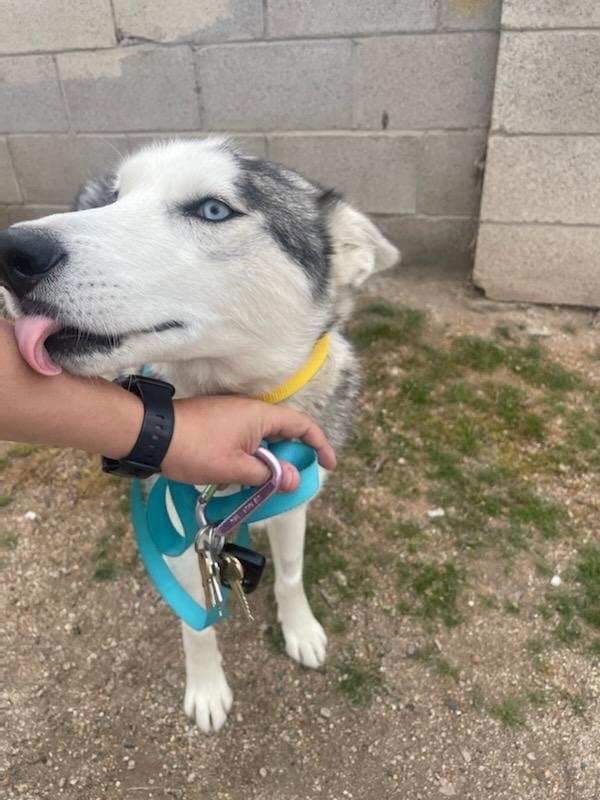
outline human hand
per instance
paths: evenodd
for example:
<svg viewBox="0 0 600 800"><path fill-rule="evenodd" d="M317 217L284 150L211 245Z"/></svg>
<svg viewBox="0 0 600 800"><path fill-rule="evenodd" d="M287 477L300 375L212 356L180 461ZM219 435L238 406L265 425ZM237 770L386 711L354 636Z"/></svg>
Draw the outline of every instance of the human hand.
<svg viewBox="0 0 600 800"><path fill-rule="evenodd" d="M252 455L264 439L298 439L317 450L319 462L326 469L334 469L336 462L334 451L321 430L309 416L288 407L267 404L259 400L230 396L188 398L175 400L175 426L172 440L160 470L166 477L186 483L235 483L257 485L266 481L271 474L264 463ZM283 461L283 478L281 487L282 491L294 491L299 485L299 474L292 464Z"/></svg>

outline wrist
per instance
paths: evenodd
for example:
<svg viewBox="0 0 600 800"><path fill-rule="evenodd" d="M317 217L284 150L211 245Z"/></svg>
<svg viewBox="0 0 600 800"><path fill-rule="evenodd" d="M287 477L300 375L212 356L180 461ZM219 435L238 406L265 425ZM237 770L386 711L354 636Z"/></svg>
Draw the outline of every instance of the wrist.
<svg viewBox="0 0 600 800"><path fill-rule="evenodd" d="M135 395L111 383L111 394L114 401L115 412L112 426L112 435L108 443L98 448L106 456L113 459L121 459L126 457L133 448L141 430L144 416L144 408L142 400Z"/></svg>
<svg viewBox="0 0 600 800"><path fill-rule="evenodd" d="M102 459L102 469L110 474L132 477L147 478L161 471L163 461L172 438L174 427L174 415L173 400L174 388L171 384L148 376L131 374L114 382L140 401L143 408L142 420L137 437L125 456L114 458L105 454Z"/></svg>

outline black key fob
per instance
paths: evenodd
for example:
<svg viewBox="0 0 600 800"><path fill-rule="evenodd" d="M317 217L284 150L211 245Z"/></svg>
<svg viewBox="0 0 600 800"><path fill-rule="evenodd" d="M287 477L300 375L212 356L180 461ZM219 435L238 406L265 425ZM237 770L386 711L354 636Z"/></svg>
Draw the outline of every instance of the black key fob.
<svg viewBox="0 0 600 800"><path fill-rule="evenodd" d="M245 594L250 594L256 589L259 583L266 563L266 559L262 554L231 542L224 543L222 552L232 555L239 560L242 566L244 574L242 582L242 587ZM226 581L222 579L224 585L230 588Z"/></svg>

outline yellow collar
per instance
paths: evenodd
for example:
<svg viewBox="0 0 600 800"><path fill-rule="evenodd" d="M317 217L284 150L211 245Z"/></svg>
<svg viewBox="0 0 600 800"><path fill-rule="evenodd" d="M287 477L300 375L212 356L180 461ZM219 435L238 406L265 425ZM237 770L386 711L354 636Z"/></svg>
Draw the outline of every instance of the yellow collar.
<svg viewBox="0 0 600 800"><path fill-rule="evenodd" d="M289 379L271 391L258 395L257 399L273 404L279 403L287 399L296 393L310 381L320 369L328 356L330 345L330 334L326 333L318 339L306 361Z"/></svg>

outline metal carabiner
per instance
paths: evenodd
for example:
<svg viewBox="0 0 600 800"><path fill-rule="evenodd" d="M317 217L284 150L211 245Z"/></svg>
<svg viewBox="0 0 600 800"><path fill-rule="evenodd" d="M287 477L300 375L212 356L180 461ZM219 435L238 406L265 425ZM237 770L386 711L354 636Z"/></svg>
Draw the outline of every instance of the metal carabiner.
<svg viewBox="0 0 600 800"><path fill-rule="evenodd" d="M265 463L271 471L271 477L263 484L246 500L219 523L215 526L210 525L206 517L206 508L217 487L211 485L202 492L197 501L195 512L200 534L207 536L209 546L212 552L216 554L220 552L227 536L235 529L249 516L279 490L283 476L283 472L280 462L267 448L259 447L254 455Z"/></svg>

